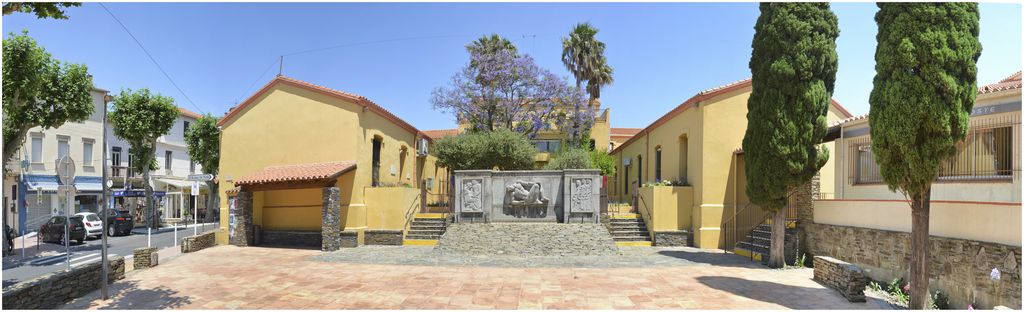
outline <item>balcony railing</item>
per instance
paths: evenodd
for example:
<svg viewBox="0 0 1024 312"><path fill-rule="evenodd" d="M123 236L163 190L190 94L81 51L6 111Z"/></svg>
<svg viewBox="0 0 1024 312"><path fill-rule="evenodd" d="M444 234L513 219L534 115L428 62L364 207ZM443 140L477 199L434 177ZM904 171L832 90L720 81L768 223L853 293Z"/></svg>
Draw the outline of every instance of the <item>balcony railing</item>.
<svg viewBox="0 0 1024 312"><path fill-rule="evenodd" d="M118 178L122 179L129 178L141 178L141 173L137 172L132 168L127 166L108 166L110 178Z"/></svg>

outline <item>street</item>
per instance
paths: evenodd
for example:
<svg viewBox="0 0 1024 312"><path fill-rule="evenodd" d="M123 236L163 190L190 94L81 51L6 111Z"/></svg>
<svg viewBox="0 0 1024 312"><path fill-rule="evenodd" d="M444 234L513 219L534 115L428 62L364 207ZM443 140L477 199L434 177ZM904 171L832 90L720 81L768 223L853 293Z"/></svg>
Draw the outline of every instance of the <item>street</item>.
<svg viewBox="0 0 1024 312"><path fill-rule="evenodd" d="M37 249L35 237L26 238L25 258L21 257L22 241L20 237L15 239L15 249L11 255L3 258L3 288L27 280L52 272L65 269L67 266L64 246L56 243L41 243ZM147 236L145 228L136 228L131 235L126 236L108 237L108 253L112 255L130 256L136 248L147 246ZM72 241L70 246L71 256L70 263L72 267L79 266L101 260L101 239L90 239L81 244ZM151 238L151 246L161 249L175 245L175 234L172 228L168 227L153 231ZM178 244L185 237L194 235L193 225L186 227L180 227L177 232ZM217 223L199 224L198 232L207 231L215 231Z"/></svg>

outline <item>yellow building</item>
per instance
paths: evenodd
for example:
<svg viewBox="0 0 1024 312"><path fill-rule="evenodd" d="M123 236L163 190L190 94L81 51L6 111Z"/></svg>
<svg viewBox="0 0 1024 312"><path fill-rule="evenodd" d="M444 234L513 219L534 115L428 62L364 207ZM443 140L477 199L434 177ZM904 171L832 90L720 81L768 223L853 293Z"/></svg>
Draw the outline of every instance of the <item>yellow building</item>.
<svg viewBox="0 0 1024 312"><path fill-rule="evenodd" d="M415 215L425 209L425 197L447 173L434 167L434 159L426 154L431 139L416 128L364 97L285 77L279 76L232 110L219 122L222 129L220 169L221 222L217 242L248 245L257 243L320 246L327 250L363 244L401 244L404 232Z"/></svg>
<svg viewBox="0 0 1024 312"><path fill-rule="evenodd" d="M609 195L611 202L631 202L647 224L655 244L668 245L659 241L691 245L702 248L723 248L726 240L724 226L734 216L745 208L752 209L746 197L741 147L746 128L747 101L751 91L751 79L746 79L698 93L614 148L612 154L618 161L616 176L609 178ZM850 113L833 100L826 117L831 122L851 117ZM672 186L642 187L645 182L676 180L688 186ZM832 180L831 173L835 162L830 160L822 170L821 181ZM822 189L832 189L832 184L822 185Z"/></svg>

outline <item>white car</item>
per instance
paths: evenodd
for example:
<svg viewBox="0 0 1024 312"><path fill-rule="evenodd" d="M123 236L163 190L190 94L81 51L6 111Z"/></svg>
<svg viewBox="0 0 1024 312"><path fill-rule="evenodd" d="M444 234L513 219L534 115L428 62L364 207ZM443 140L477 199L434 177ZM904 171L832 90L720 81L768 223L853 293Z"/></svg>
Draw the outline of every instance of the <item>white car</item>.
<svg viewBox="0 0 1024 312"><path fill-rule="evenodd" d="M86 234L86 239L90 236L95 236L98 238L101 236L104 228L103 226L103 222L96 213L88 212L82 212L75 214L83 217L83 223L85 224Z"/></svg>

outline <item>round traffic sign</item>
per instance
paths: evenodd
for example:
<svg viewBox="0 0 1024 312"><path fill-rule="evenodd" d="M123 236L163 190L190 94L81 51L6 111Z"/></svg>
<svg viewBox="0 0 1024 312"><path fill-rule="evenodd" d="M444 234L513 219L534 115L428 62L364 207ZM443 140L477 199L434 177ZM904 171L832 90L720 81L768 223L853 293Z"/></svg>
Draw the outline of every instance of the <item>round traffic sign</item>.
<svg viewBox="0 0 1024 312"><path fill-rule="evenodd" d="M56 161L56 172L59 178L61 183L65 185L73 184L75 175L75 165L73 161L70 156L64 156Z"/></svg>

